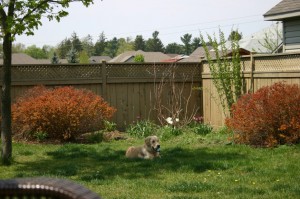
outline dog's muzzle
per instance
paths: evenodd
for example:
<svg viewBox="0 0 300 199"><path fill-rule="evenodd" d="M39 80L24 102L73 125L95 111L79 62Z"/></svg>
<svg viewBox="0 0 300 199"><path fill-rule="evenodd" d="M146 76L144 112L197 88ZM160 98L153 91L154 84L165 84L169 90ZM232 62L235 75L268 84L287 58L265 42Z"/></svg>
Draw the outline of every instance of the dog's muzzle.
<svg viewBox="0 0 300 199"><path fill-rule="evenodd" d="M156 148L152 148L155 150L153 151L160 152L160 145L157 145Z"/></svg>

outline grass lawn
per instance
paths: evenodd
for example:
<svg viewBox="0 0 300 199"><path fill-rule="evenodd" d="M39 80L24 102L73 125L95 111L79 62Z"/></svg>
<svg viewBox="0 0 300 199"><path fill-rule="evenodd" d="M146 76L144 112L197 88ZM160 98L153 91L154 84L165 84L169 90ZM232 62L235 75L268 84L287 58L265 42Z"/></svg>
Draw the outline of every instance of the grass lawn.
<svg viewBox="0 0 300 199"><path fill-rule="evenodd" d="M282 146L271 149L252 148L248 146L226 144L226 136L213 133L203 136L188 133L171 139L167 141L161 141L162 153L162 158L153 160L129 160L124 157L126 148L131 145L141 145L143 140L134 138L126 140L87 145L83 144L46 145L38 144L13 143L14 161L11 166L0 166L0 178L4 179L20 177L45 176L71 179L87 187L107 199L117 198L140 199L146 198L153 199L161 198L180 199L213 198L269 198L275 199L300 198L300 145L294 146Z"/></svg>

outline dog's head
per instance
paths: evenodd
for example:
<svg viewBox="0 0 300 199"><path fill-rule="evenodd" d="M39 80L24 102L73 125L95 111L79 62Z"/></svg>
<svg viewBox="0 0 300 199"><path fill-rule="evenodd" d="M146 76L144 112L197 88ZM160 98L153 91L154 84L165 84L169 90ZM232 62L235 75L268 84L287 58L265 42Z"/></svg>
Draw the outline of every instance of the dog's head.
<svg viewBox="0 0 300 199"><path fill-rule="evenodd" d="M155 152L160 152L160 147L159 138L156 136L149 136L145 139L145 143L148 148L152 148L150 149Z"/></svg>

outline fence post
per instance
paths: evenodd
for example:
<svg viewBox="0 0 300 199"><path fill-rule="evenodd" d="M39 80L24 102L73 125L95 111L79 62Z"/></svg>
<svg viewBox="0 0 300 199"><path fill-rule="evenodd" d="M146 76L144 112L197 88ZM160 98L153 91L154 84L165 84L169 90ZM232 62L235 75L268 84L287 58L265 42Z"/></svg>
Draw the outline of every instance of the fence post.
<svg viewBox="0 0 300 199"><path fill-rule="evenodd" d="M250 63L251 67L250 78L250 85L249 94L250 92L253 93L254 91L254 78L255 64L255 60L253 56L253 52L251 52L250 55Z"/></svg>
<svg viewBox="0 0 300 199"><path fill-rule="evenodd" d="M101 71L102 77L102 95L103 99L108 100L106 99L107 95L107 74L106 65L106 61L104 60L103 59L101 69L103 70Z"/></svg>

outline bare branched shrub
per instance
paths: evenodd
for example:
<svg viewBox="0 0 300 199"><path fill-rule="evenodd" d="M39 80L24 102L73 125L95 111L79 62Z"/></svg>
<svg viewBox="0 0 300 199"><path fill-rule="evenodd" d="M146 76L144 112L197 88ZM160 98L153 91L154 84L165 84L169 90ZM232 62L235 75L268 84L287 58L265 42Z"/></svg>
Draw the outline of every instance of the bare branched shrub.
<svg viewBox="0 0 300 199"><path fill-rule="evenodd" d="M193 92L193 81L191 81L190 85L186 84L189 77L184 74L180 74L176 73L177 68L176 64L170 64L170 66L166 68L153 67L154 83L154 89L152 94L151 92L151 99L153 106L152 110L156 111L157 118L161 125L170 124L175 127L181 127L186 125L190 123L193 119L199 109L195 104L191 105L191 99ZM185 92L188 90L189 93ZM192 109L188 109L191 107L192 106Z"/></svg>

